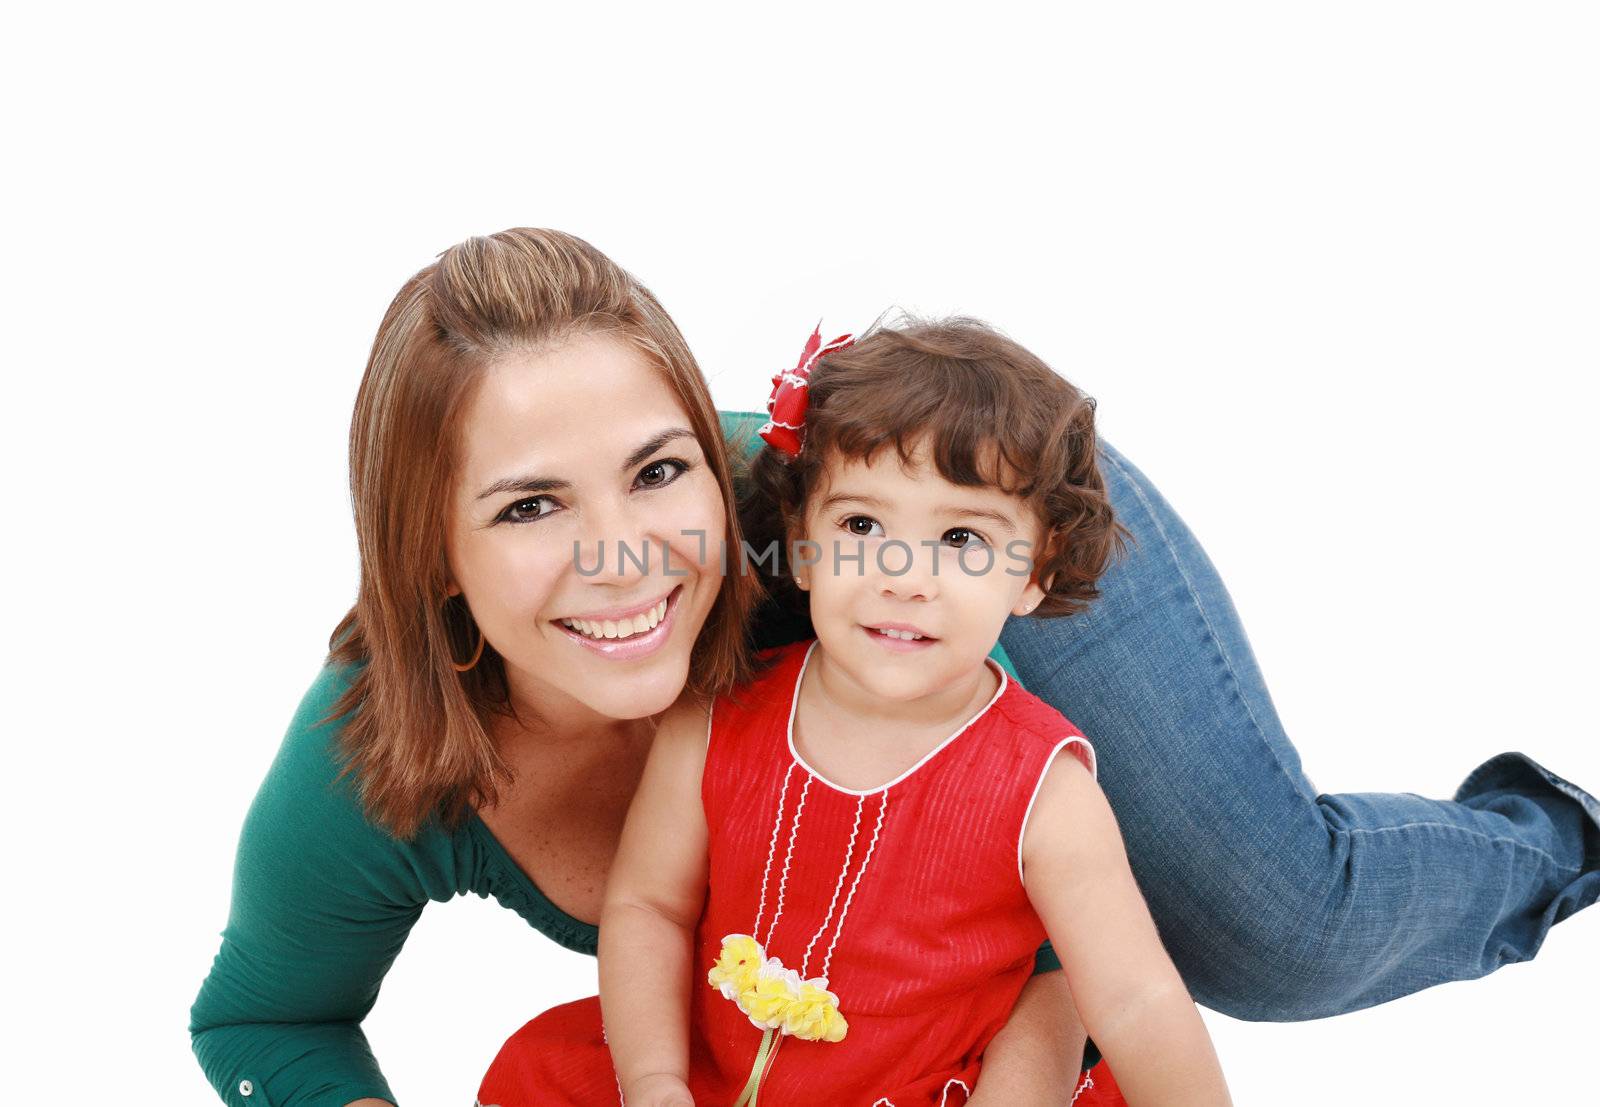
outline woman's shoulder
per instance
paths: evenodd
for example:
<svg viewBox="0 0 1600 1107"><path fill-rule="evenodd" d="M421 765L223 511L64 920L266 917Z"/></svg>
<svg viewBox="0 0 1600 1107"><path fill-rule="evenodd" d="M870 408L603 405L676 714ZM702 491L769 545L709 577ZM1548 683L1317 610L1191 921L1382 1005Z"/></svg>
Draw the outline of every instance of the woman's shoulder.
<svg viewBox="0 0 1600 1107"><path fill-rule="evenodd" d="M332 790L338 781L343 765L339 739L349 716L334 714L341 700L349 692L359 670L357 666L325 661L302 696L290 720L266 779L267 784L282 783L298 789L313 785L321 792ZM346 799L353 800L356 794L352 788L342 789Z"/></svg>
<svg viewBox="0 0 1600 1107"><path fill-rule="evenodd" d="M290 853L311 848L322 860L336 857L364 868L388 871L396 866L416 872L419 856L431 856L435 862L420 868L425 871L448 865L451 854L449 836L431 819L409 841L396 838L368 818L362 806L358 779L346 771L340 738L350 714L337 712L359 673L359 666L325 661L303 694L246 817L243 838L269 850Z"/></svg>

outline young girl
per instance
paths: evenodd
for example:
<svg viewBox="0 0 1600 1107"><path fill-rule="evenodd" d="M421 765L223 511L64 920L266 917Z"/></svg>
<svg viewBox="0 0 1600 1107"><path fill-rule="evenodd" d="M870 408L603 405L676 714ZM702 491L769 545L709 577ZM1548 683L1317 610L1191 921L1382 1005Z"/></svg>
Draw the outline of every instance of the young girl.
<svg viewBox="0 0 1600 1107"><path fill-rule="evenodd" d="M967 1103L986 1047L1005 1021L1047 935L1059 954L1082 1020L1133 1104L1230 1102L1204 1023L1163 947L1129 868L1113 816L1096 782L1094 749L1068 719L1020 687L990 656L1007 615L1067 616L1087 606L1118 537L1097 466L1092 401L1026 351L976 322L956 320L873 330L858 342L812 338L796 371L777 375L747 511L749 552L758 566L775 565L773 587L806 607L816 637L762 652L765 669L737 694L709 704L687 698L664 714L608 882L600 933L600 996L541 1014L505 1043L478 1091L482 1105L626 1103L627 1107L816 1103L890 1107Z"/></svg>

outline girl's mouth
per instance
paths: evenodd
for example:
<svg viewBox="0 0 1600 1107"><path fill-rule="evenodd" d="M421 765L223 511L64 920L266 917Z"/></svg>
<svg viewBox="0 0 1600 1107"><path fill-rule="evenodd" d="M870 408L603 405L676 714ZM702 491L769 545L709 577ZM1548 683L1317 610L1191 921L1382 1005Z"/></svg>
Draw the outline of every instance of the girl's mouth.
<svg viewBox="0 0 1600 1107"><path fill-rule="evenodd" d="M940 640L929 636L914 636L909 632L883 630L862 626L863 632L876 643L890 651L903 653L910 652L919 652L936 644Z"/></svg>

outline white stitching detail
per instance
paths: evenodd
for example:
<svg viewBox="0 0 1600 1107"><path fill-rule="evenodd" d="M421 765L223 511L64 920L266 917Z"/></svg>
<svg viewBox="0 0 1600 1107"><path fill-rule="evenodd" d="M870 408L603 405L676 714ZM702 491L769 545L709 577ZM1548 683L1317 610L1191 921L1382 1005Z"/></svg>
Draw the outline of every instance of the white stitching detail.
<svg viewBox="0 0 1600 1107"><path fill-rule="evenodd" d="M952 1077L947 1081L942 1090L939 1107L943 1107L951 1085L956 1084L961 1086L969 1101L971 1097L971 1090L960 1078ZM879 1097L870 1107L895 1107L894 1103L886 1097Z"/></svg>
<svg viewBox="0 0 1600 1107"><path fill-rule="evenodd" d="M824 959L821 976L827 978L833 952L842 933L848 912L859 884L866 871L875 848L885 817L888 801L888 793L886 789L883 793L877 820L869 847L848 895L832 942Z"/></svg>
<svg viewBox="0 0 1600 1107"><path fill-rule="evenodd" d="M778 892L778 901L773 919L769 925L766 942L762 942L758 934L754 936L764 949L770 944L783 908L787 882L801 818L812 778L808 777L802 789L793 820Z"/></svg>
<svg viewBox="0 0 1600 1107"><path fill-rule="evenodd" d="M777 843L783 820L783 815L789 783L795 766L792 762L787 768L780 796L780 804L776 814L768 856L764 870L760 903L757 916L751 934L759 942L760 923L765 911L768 883Z"/></svg>
<svg viewBox="0 0 1600 1107"><path fill-rule="evenodd" d="M1020 884L1023 880L1023 842L1030 817L1043 783L1059 752L1066 747L1073 744L1080 744L1086 749L1089 755L1091 774L1097 782L1097 758L1092 745L1087 738L1080 736L1071 736L1057 743L1046 760L1027 806L1018 836L1017 847L1017 870Z"/></svg>
<svg viewBox="0 0 1600 1107"><path fill-rule="evenodd" d="M1068 1107L1077 1100L1083 1091L1095 1086L1089 1072L1085 1070L1083 1080L1069 1101Z"/></svg>
<svg viewBox="0 0 1600 1107"><path fill-rule="evenodd" d="M806 948L803 958L800 973L802 978L808 977L809 958L815 945L826 932L832 921L834 910L838 903L840 893L848 876L861 821L861 816L866 797L859 797L858 805L843 867L840 874L823 923Z"/></svg>

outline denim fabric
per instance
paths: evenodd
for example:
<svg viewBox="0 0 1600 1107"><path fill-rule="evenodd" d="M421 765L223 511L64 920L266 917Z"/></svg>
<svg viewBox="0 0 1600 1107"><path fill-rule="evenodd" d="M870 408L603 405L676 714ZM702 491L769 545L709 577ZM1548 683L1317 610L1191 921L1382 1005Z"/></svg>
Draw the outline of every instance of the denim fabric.
<svg viewBox="0 0 1600 1107"><path fill-rule="evenodd" d="M1519 752L1501 753L1471 772L1450 802L1404 793L1319 794L1308 781L1271 701L1228 592L1193 535L1142 473L1101 439L1103 470L1115 512L1137 541L1101 581L1102 597L1087 612L1061 619L1010 618L1000 639L1025 688L1056 706L1087 734L1099 755L1099 781L1116 813L1132 866L1167 948L1198 1002L1238 1019L1293 1022L1358 1010L1446 981L1474 978L1536 954L1549 927L1600 898L1600 801Z"/></svg>

